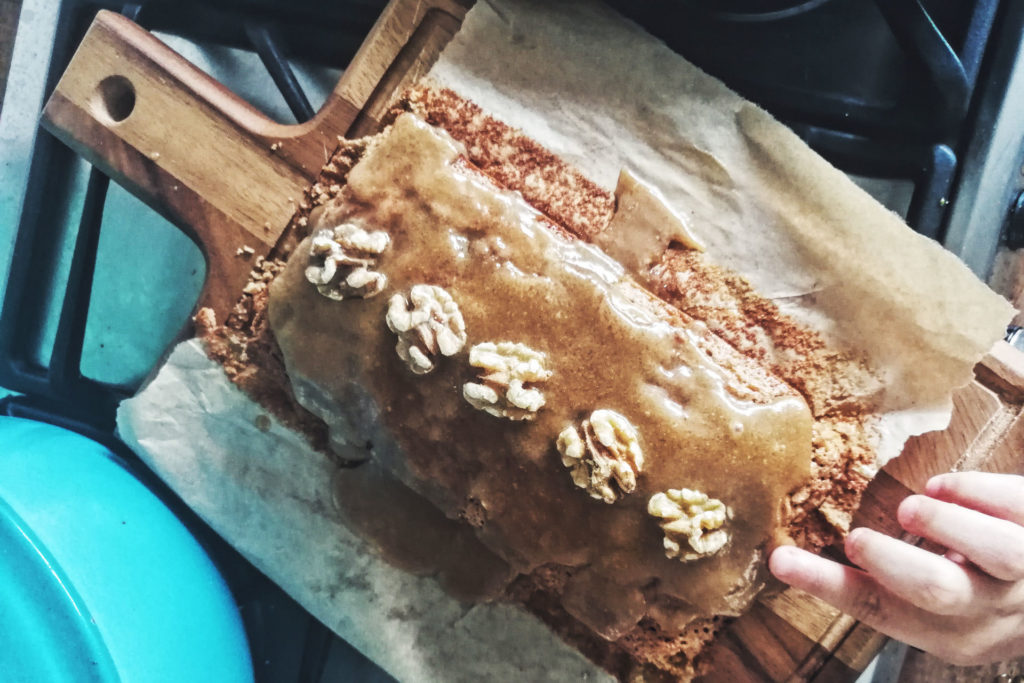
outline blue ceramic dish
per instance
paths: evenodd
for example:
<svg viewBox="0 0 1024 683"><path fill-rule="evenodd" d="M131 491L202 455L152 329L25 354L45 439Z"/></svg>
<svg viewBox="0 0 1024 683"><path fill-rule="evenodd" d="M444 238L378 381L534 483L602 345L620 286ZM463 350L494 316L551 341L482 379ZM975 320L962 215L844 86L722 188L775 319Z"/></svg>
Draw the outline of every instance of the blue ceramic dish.
<svg viewBox="0 0 1024 683"><path fill-rule="evenodd" d="M33 421L0 416L0 676L4 681L47 682L149 682L216 681L220 683L250 683L254 677L244 630L229 589L200 545L159 499L124 468L119 459L103 446L75 433Z"/></svg>

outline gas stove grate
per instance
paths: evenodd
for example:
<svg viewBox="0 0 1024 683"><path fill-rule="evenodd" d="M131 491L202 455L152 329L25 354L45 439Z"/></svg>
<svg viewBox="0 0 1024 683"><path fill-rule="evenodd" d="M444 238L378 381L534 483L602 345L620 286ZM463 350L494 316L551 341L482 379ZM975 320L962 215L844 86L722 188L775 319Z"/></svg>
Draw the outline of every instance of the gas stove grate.
<svg viewBox="0 0 1024 683"><path fill-rule="evenodd" d="M941 241L964 144L970 107L994 23L1001 8L1000 0L937 3L924 0L826 0L822 2L772 2L750 3L726 3L727 12L705 3L660 0L648 3L614 3L685 56L779 117L828 160L848 173L873 177L913 179L915 187L905 219L916 231ZM780 75L774 64L793 60L795 54L806 74ZM763 8L778 5L786 10L766 13ZM889 74L869 73L870 68L893 72Z"/></svg>
<svg viewBox="0 0 1024 683"><path fill-rule="evenodd" d="M102 219L109 179L97 170L90 170L77 228L66 284L62 293L50 293L39 282L52 277L59 265L52 246L60 241L61 222L57 215L67 201L68 170L76 164L75 154L48 134L40 134L36 139L0 320L0 385L25 395L18 400L68 416L78 422L112 430L117 402L135 392L137 383L117 385L91 379L83 374L81 364ZM289 64L292 56L341 68L350 61L384 2L357 2L333 8L299 0L284 7L280 4L255 0L241 6L231 2L187 3L161 2L114 4L66 1L61 11L46 90L51 91L96 12L100 9L119 11L148 29L182 35L192 39L256 52L298 123L310 119L315 111ZM50 306L59 304L59 316L51 342L43 332ZM332 32L306 28L322 25L342 27ZM49 362L40 362L39 345L49 343L43 355Z"/></svg>
<svg viewBox="0 0 1024 683"><path fill-rule="evenodd" d="M38 420L76 431L110 448L127 468L149 487L187 525L214 560L234 593L248 636L257 682L296 681L300 683L319 683L332 668L366 681L391 681L390 677L306 612L220 538L113 435L117 403L135 392L138 383L112 384L88 378L81 370L105 204L108 200L109 178L95 169L88 169L82 202L75 216L74 242L63 292L49 292L39 285L62 266L53 245L61 240L61 212L67 208L71 171L77 162L76 154L47 133L36 135L0 318L0 386L21 393L0 398L0 415ZM61 9L45 92L51 92L97 10L108 9L120 12L145 27L251 51L258 55L298 123L313 117L314 110L290 64L293 56L339 68L348 64L384 2L354 3L321 11L317 3L297 1L286 7L256 0L242 8L230 2L113 4L65 1ZM296 15L307 21L325 17L343 30L303 37ZM39 344L47 344L45 317L52 303L59 307L56 329L40 363ZM277 21L287 13L290 21Z"/></svg>

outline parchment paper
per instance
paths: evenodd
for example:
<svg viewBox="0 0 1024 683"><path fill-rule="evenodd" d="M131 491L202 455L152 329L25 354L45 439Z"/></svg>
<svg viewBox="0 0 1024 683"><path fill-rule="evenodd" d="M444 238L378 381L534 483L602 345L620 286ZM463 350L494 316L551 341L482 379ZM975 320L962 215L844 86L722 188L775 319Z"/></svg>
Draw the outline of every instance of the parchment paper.
<svg viewBox="0 0 1024 683"><path fill-rule="evenodd" d="M477 5L431 72L432 77L482 106L489 113L518 128L573 164L605 188L613 188L623 167L657 188L706 248L712 260L739 273L791 315L816 328L835 344L856 350L882 372L885 386L880 465L898 454L907 436L946 427L951 409L949 390L971 380L973 366L1003 333L1013 309L993 293L951 254L929 239L921 237L769 115L605 7L592 3L489 0Z"/></svg>
<svg viewBox="0 0 1024 683"><path fill-rule="evenodd" d="M574 3L514 3L502 1L478 4L431 74L575 163L609 190L623 165L660 189L720 263L732 267L786 308L835 338L861 349L887 369L892 413L913 418L892 431L898 444L905 433L945 424L949 387L968 381L972 366L999 336L1012 311L944 250L913 233L775 121L604 8ZM209 524L317 617L401 680L573 680L605 676L526 614L508 606L466 606L443 594L432 579L413 577L382 562L340 523L331 501L332 465L272 419L266 433L254 425L263 410L234 388L194 340L180 345L147 387L121 407L118 418L121 435Z"/></svg>
<svg viewBox="0 0 1024 683"><path fill-rule="evenodd" d="M547 627L524 611L505 604L472 605L459 602L443 592L433 578L416 576L390 566L341 523L332 499L332 478L337 469L321 454L311 449L302 437L284 427L241 393L227 378L220 366L208 359L198 339L177 345L159 374L136 397L123 403L117 416L120 435L212 528L316 617L401 681L532 681L611 680L609 676L551 634Z"/></svg>

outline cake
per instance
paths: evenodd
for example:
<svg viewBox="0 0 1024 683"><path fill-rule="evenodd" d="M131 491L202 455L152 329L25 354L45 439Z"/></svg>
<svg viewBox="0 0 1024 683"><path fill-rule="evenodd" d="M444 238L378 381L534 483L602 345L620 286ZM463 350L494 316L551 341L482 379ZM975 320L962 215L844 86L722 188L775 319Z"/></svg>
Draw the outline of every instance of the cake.
<svg viewBox="0 0 1024 683"><path fill-rule="evenodd" d="M874 469L873 402L880 386L865 360L827 345L819 335L784 315L738 275L716 265L653 192L624 173L616 195L604 191L560 159L451 91L426 83L405 94L380 136L343 143L313 186L278 251L260 262L231 316L220 326L205 312L196 318L209 350L237 384L347 469L338 479L339 501L353 527L372 539L384 557L415 572L434 573L451 592L465 599L518 601L589 657L621 678L689 678L723 618L740 614L766 583L765 555L774 544L791 542L817 551L842 536Z"/></svg>

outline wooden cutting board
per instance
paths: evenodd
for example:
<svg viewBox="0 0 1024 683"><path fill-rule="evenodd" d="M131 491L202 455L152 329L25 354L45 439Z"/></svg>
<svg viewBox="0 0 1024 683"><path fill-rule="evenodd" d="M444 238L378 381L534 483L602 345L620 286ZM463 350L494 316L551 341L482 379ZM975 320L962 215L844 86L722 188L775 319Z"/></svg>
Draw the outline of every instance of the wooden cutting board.
<svg viewBox="0 0 1024 683"><path fill-rule="evenodd" d="M208 273L199 304L222 314L230 309L245 283L255 256L266 255L277 242L306 190L338 144L338 137L373 129L393 93L425 73L458 28L467 8L455 0L432 0L428 2L393 2L384 12L316 117L301 125L281 125L270 120L125 17L106 11L99 12L44 108L43 126L190 235L206 255Z"/></svg>
<svg viewBox="0 0 1024 683"><path fill-rule="evenodd" d="M195 239L207 258L208 274L199 305L213 308L221 321L236 301L256 257L268 254L278 243L302 197L342 135L352 137L373 131L394 94L426 72L459 27L471 0L392 0L319 113L308 123L292 126L273 123L125 17L100 11L45 107L44 126ZM906 494L920 490L929 476L956 468L1024 473L1024 417L1024 355L1000 342L976 369L977 380L956 394L954 416L949 429L910 440L902 456L888 465L870 486L856 522L899 536L894 511ZM731 624L714 653L715 668L708 681L851 681L883 644L885 638L806 594L792 589L757 602L749 613Z"/></svg>

